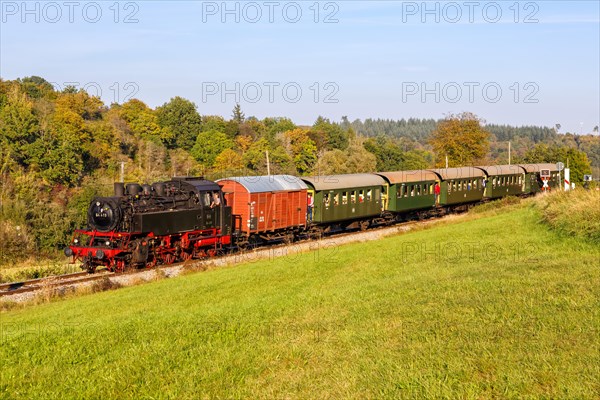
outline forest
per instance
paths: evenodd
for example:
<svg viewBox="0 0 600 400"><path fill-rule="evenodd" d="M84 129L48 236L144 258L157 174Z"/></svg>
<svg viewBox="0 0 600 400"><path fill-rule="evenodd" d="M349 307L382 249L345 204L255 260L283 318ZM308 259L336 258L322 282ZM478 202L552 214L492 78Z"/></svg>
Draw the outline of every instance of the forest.
<svg viewBox="0 0 600 400"><path fill-rule="evenodd" d="M512 147L512 162L570 162L572 181L581 183L584 174L600 173L600 139L597 134L579 135L560 132L560 127L517 127L489 124L473 114L448 115L441 119L355 120L342 116L339 122L318 115L311 126L302 126L281 115L261 119L245 115L240 104L233 104L230 118L203 114L193 102L178 96L153 109L140 100L133 99L121 104L105 104L97 97L71 87L58 91L45 79L36 76L13 80L0 80L0 265L34 257L54 257L66 245L73 230L85 226L86 207L93 196L110 194L115 181L150 183L175 176L192 175L215 179L227 176L267 174L267 152L271 174L309 175L419 169L444 165L447 154L450 166L463 165L508 164L508 140Z"/></svg>

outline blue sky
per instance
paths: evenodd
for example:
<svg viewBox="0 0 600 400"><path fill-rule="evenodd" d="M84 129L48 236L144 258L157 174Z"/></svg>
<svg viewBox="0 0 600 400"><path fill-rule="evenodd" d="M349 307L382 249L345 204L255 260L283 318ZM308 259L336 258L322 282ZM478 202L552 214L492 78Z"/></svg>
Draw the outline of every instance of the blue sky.
<svg viewBox="0 0 600 400"><path fill-rule="evenodd" d="M344 114L350 118L440 118L451 112L472 111L489 122L519 125L562 125L562 131L589 132L600 123L600 10L598 1L473 2L323 1L222 2L198 1L121 1L27 2L1 1L0 76L6 80L38 74L62 88L70 81L101 95L106 103L126 101L132 94L155 108L178 94L195 102L201 114L228 115L238 99L247 116L290 116L296 123L311 124L320 114L338 121Z"/></svg>

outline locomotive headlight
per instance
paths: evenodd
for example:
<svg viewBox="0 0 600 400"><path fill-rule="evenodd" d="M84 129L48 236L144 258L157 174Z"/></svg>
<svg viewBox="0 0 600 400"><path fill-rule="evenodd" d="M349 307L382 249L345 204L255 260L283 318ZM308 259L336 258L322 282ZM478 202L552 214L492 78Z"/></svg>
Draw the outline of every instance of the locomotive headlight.
<svg viewBox="0 0 600 400"><path fill-rule="evenodd" d="M100 249L99 248L96 252L96 258L99 259L105 258L104 257L104 252Z"/></svg>
<svg viewBox="0 0 600 400"><path fill-rule="evenodd" d="M73 252L71 248L70 247L66 247L64 250L64 252L65 256L69 257L73 255Z"/></svg>
<svg viewBox="0 0 600 400"><path fill-rule="evenodd" d="M74 244L78 244L79 242L79 240L78 239L74 239L73 242Z"/></svg>
<svg viewBox="0 0 600 400"><path fill-rule="evenodd" d="M111 242L110 241L106 241L105 244L107 247L110 246Z"/></svg>

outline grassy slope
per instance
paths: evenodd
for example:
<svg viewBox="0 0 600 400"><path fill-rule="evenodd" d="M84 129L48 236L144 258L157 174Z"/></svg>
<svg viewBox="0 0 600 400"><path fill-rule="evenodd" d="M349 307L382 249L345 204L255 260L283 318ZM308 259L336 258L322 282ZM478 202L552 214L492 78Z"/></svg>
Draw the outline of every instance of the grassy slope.
<svg viewBox="0 0 600 400"><path fill-rule="evenodd" d="M540 217L534 208L513 206L511 213L482 213L482 217L400 236L293 257L264 261L68 300L1 314L2 324L0 397L152 398L242 397L251 398L339 398L524 397L597 398L600 391L599 322L599 249L592 244L561 238L539 223ZM434 254L437 245L442 255Z"/></svg>

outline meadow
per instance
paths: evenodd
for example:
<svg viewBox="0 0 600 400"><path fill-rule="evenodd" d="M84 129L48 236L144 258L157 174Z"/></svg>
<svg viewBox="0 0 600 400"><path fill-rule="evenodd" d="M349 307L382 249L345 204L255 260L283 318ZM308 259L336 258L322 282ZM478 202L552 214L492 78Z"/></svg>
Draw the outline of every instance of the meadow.
<svg viewBox="0 0 600 400"><path fill-rule="evenodd" d="M268 260L249 262L143 285L57 301L0 313L0 398L116 398L157 399L235 398L364 399L399 398L598 398L600 394L600 246L593 235L566 234L548 221L547 207L538 200L487 205L466 216L454 218L437 226L375 241L332 248L324 244L313 252Z"/></svg>

